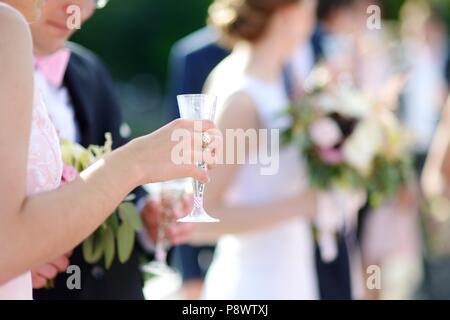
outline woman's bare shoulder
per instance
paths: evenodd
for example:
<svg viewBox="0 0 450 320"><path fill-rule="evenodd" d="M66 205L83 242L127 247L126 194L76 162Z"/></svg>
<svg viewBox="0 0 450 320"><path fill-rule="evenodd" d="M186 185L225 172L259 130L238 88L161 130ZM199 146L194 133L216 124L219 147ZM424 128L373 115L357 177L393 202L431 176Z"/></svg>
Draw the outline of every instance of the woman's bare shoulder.
<svg viewBox="0 0 450 320"><path fill-rule="evenodd" d="M15 9L9 6L0 3L0 40L3 45L8 44L9 41L14 41L19 47L25 45L31 46L31 34L27 23L24 17Z"/></svg>
<svg viewBox="0 0 450 320"><path fill-rule="evenodd" d="M27 92L32 92L33 82L33 68L32 43L31 34L27 23L20 13L14 9L4 5L0 5L0 98L2 101L0 105L3 111L9 108L2 108L6 105L4 102L12 97L28 98ZM20 88L20 94L16 91Z"/></svg>
<svg viewBox="0 0 450 320"><path fill-rule="evenodd" d="M8 75L12 72L19 74L23 72L28 72L31 66L32 69L32 41L30 29L24 17L16 10L11 7L4 5L0 5L0 67L2 71Z"/></svg>
<svg viewBox="0 0 450 320"><path fill-rule="evenodd" d="M241 64L237 63L232 59L228 58L223 61L213 70L208 79L207 88L206 92L217 95L219 99L217 114L221 123L229 126L241 128L251 128L258 125L256 107L252 98L244 89L245 81L245 74Z"/></svg>

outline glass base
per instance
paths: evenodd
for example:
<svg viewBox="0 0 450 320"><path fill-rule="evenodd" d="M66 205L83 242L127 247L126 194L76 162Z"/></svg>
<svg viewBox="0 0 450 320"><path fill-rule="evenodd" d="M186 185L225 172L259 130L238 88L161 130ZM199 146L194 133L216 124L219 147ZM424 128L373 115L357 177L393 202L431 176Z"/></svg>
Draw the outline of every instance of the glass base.
<svg viewBox="0 0 450 320"><path fill-rule="evenodd" d="M183 218L177 220L178 222L185 223L216 223L221 221L208 215L204 209L200 207L194 207L190 214L187 216Z"/></svg>
<svg viewBox="0 0 450 320"><path fill-rule="evenodd" d="M157 261L153 261L148 264L143 266L142 269L143 272L152 274L158 276L172 276L177 274L177 271L173 269L165 263L163 262Z"/></svg>

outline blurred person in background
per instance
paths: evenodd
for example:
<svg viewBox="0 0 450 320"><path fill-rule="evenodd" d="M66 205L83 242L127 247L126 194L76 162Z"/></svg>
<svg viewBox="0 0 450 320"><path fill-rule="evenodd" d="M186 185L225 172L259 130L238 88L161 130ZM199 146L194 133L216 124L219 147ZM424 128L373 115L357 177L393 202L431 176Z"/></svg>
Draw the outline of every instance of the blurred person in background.
<svg viewBox="0 0 450 320"><path fill-rule="evenodd" d="M229 46L220 42L216 30L210 27L206 27L178 41L173 47L171 55L168 101L170 119L174 118L179 116L176 98L177 94L187 94L201 92L209 73L226 57L230 54ZM318 28L313 34L310 41L300 43L286 63L284 69L284 85L287 95L294 99L299 98L302 93L304 81L315 64L323 57L321 32ZM339 252L337 258L331 262L323 262L317 245L315 250L316 270L319 281L321 299L346 298L351 296L350 289L348 285L348 253L346 245L340 240L339 245ZM187 245L176 247L174 254L174 261L180 263L184 281L184 293L187 298L197 298L200 294L204 277L210 262L209 258L213 253L213 247L199 247Z"/></svg>
<svg viewBox="0 0 450 320"><path fill-rule="evenodd" d="M359 1L351 0L334 0L328 1L324 0L320 0L317 11L318 25L317 33L320 35L323 54L323 58L338 72L343 73L353 73L353 67L355 52L355 43L354 34L356 30L355 3Z"/></svg>
<svg viewBox="0 0 450 320"><path fill-rule="evenodd" d="M43 4L41 18L31 25L35 55L37 60L35 74L36 81L41 91L50 115L60 138L79 143L85 147L92 145L103 145L105 133L110 132L112 136L114 149L126 143L130 129L123 121L122 113L110 74L97 56L92 52L76 44L67 42L76 30L69 30L66 25L68 5L77 5L81 10L82 25L95 13L96 6L105 5L107 1L83 0L48 0ZM143 299L143 278L140 268L141 256L153 253L153 244L157 231L158 203L147 201L145 191L140 188L134 191L138 206L141 210L145 228L138 236L140 245L136 245L131 257L124 265L116 258L109 270L105 270L102 262L92 265L86 262L83 257L81 246L76 247L68 259L64 256L33 270L33 286L37 289L45 287L48 281L56 277L53 288L47 288L34 291L34 298L38 299ZM78 265L82 272L82 290L69 290L65 284L68 276L65 271L69 263ZM176 244L184 241L191 226L184 224L175 224L170 227L171 241Z"/></svg>
<svg viewBox="0 0 450 320"><path fill-rule="evenodd" d="M417 142L414 148L419 172L423 166L438 121L448 93L449 84L446 79L446 65L449 57L448 44L448 35L446 26L438 14L430 5L428 1L412 0L406 2L401 11L401 29L409 72L408 79L403 98L403 119L414 135Z"/></svg>
<svg viewBox="0 0 450 320"><path fill-rule="evenodd" d="M317 248L310 230L310 222L315 215L315 194L307 188L297 150L293 149L281 151L280 171L273 176L261 176L257 168L252 168L248 165L225 165L215 178L205 195L206 205L222 219L220 224L205 227L195 226L193 243L205 243L219 241L212 265L208 272L202 297L208 299L351 299L356 292L352 292L348 256L332 261L329 268L340 271L324 281L316 267ZM210 10L210 22L218 29L221 41L234 48L231 54L212 72L205 88L206 92L220 94L218 114L222 129L278 128L276 117L289 103L289 91L286 87L285 66L289 64L296 49L302 44L308 43L315 26L316 1L277 0L259 1L229 2L216 0ZM223 13L232 11L234 19L228 20ZM308 58L302 62L307 65ZM248 150L251 154L257 150Z"/></svg>
<svg viewBox="0 0 450 320"><path fill-rule="evenodd" d="M405 63L402 56L401 43L396 34L396 27L384 19L380 21L382 29L368 29L369 6L376 5L381 9L381 18L383 18L383 2L371 0L364 1L338 0L330 1L324 0L319 2L319 12L320 30L323 35L324 62L338 74L342 81L346 81L360 89L369 96L384 102L388 107L398 111L400 97L407 77ZM358 226L358 236L365 268L372 265L381 266L385 276L381 290L366 290L365 297L373 299L383 297L409 298L419 285L421 256L418 201L419 194L416 186L412 185L401 191L397 199L383 204L380 208L373 210L366 208L360 211ZM398 276L398 268L403 268L404 272Z"/></svg>

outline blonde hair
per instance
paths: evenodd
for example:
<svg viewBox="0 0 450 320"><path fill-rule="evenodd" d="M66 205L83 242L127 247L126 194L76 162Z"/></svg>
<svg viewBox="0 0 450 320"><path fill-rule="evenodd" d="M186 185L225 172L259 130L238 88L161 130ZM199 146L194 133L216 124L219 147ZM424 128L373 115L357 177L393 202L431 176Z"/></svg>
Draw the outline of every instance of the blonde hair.
<svg viewBox="0 0 450 320"><path fill-rule="evenodd" d="M215 0L209 9L209 14L208 23L219 32L220 42L228 46L233 46L237 41L242 40L253 42L259 39L264 32L268 25L269 19L276 11L285 6L297 3L301 0Z"/></svg>

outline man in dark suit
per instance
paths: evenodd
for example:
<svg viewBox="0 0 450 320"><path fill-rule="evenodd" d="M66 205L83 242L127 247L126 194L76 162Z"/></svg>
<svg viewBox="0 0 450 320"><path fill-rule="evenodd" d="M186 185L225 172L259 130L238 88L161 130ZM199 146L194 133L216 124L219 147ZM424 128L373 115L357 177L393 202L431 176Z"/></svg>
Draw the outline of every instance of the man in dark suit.
<svg viewBox="0 0 450 320"><path fill-rule="evenodd" d="M194 94L202 92L205 82L210 73L231 52L217 44L217 36L214 31L209 28L204 28L186 37L175 44L171 52L168 104L170 121L179 116L176 96L180 94ZM338 257L329 264L322 261L319 248L316 243L316 266L318 278L320 295L322 299L351 299L350 267L347 244L342 236L338 241L339 251ZM187 291L199 290L208 267L199 264L200 256L205 256L204 251L213 251L214 247L195 247L187 245L175 247L175 261L179 261L185 282L188 286ZM310 48L313 58L312 64L319 61L323 55L321 43L322 39L322 30L319 26L311 37ZM286 90L290 96L294 96L296 91L293 76L294 71L287 66L285 76ZM191 298L197 297L195 292Z"/></svg>
<svg viewBox="0 0 450 320"><path fill-rule="evenodd" d="M120 130L123 125L120 108L117 101L111 79L105 68L93 54L79 46L70 46L71 56L65 73L63 85L67 90L74 112L74 117L79 133L79 143L86 147L91 144L102 145L105 140L104 136L105 132L111 132L115 148L121 145L126 141ZM102 261L97 265L90 265L84 262L81 247L77 247L70 258L70 264L79 266L81 270L81 290L68 290L66 284L69 274L61 273L55 280L55 289L48 289L34 290L34 299L113 299L117 298L138 299L143 299L142 289L143 282L139 267L139 251L137 246L127 263L122 264L116 259L108 271L103 268ZM138 189L138 197L142 195L142 189Z"/></svg>
<svg viewBox="0 0 450 320"><path fill-rule="evenodd" d="M117 148L125 143L130 130L123 122L121 111L110 74L94 54L80 46L71 44L67 45L67 41L74 31L67 28L65 23L67 18L66 9L67 5L77 5L81 10L83 22L92 16L99 1L89 0L48 0L43 4L41 20L31 25L35 54L40 62L36 64L36 82L42 94L51 118L61 138L77 142L86 147L91 144L103 145L105 141L105 132L111 132L113 141L113 147ZM74 252L33 270L33 287L42 288L49 279L53 279L57 273L62 272L56 277L53 289L40 289L34 291L34 299L144 299L142 274L140 270L140 256L143 251L137 244L128 262L121 264L116 257L110 269L105 270L102 259L96 266L86 263L83 258L81 247L74 248ZM69 290L65 281L71 275L65 273L68 264L77 265L81 270L81 289ZM156 214L145 201L145 192L139 188L134 191L137 200L142 199L143 207L144 222L148 221L148 215ZM147 234L151 235L153 229L147 223L144 228L147 233L140 234L141 244L147 244Z"/></svg>

